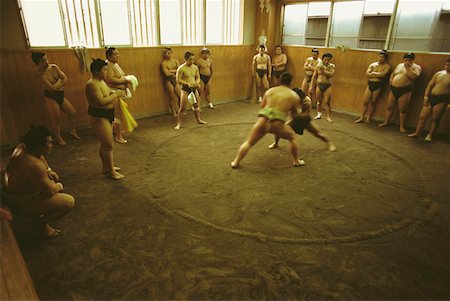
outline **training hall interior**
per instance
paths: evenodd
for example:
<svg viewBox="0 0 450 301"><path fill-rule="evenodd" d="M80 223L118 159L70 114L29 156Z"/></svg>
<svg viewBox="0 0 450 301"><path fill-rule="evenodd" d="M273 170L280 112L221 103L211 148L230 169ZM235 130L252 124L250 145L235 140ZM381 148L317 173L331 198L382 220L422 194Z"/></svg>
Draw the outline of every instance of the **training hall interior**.
<svg viewBox="0 0 450 301"><path fill-rule="evenodd" d="M1 76L0 129L2 181L0 255L0 300L446 300L450 299L450 160L449 60L450 56L450 0L320 0L1 0ZM290 141L281 139L277 148L267 148L274 140L271 124L280 124L261 115L261 105L271 104L268 92L260 104L256 68L257 56L268 55L275 61L277 45L288 58L284 70L293 76L289 88L302 87L305 77L304 63L316 48L320 57L329 52L334 69L329 92L332 120L314 119L309 123L337 147L332 150L308 128ZM69 194L71 207L59 217L48 221L51 236L40 231L49 212L32 218L7 202L22 191L38 191L33 206L39 207L39 184L25 168L15 172L33 185L8 190L14 177L13 152L26 138L31 126L45 125L54 141L50 151L40 153L46 160L44 179L61 188L52 195ZM91 117L89 85L102 72L90 73L92 59L106 60L106 48L114 47L116 63L126 75L134 75L139 85L125 83L132 95L115 100L135 123L130 131L122 133L126 142L117 140L116 120ZM162 66L167 47L183 69L186 52L192 51L196 65L206 47L213 66L209 80L210 105L205 96L205 87L191 106L187 97L185 111L177 109L183 101L175 93L177 111L171 111L172 87ZM421 72L413 81L406 109L399 108L402 101L394 99L391 124L380 127L390 106L391 90L388 76L404 67L412 52ZM383 48L390 68L378 96L371 120L355 123L361 115L368 87L368 66L378 61ZM53 105L42 76L43 55L35 62L32 53L44 53L50 64L56 64L66 77L63 104ZM267 120L266 134L251 149L236 169L229 166L259 120ZM102 152L103 139L113 139L109 150L116 170L126 177L117 180L105 175ZM425 104L425 99L437 85L445 94L438 104ZM298 156L305 166L292 167L292 140L298 145ZM311 119L317 114L319 86L311 95ZM94 118L108 125L107 138L101 137ZM55 125L59 127L65 145L56 142ZM399 131L400 116L404 112L406 132ZM280 91L276 84L265 72L272 91ZM65 103L69 102L76 113L68 114ZM72 135L72 122L80 139ZM31 155L26 146L20 156ZM420 119L428 107L428 118ZM181 129L173 129L183 118ZM432 139L426 140L436 124ZM415 132L422 119L423 128Z"/></svg>

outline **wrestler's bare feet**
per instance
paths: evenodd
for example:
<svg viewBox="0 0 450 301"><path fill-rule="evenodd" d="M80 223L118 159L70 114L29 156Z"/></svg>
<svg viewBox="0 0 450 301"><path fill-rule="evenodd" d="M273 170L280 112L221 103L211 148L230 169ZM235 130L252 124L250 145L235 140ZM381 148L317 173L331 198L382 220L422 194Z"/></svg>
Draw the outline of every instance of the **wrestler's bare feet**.
<svg viewBox="0 0 450 301"><path fill-rule="evenodd" d="M400 127L400 133L406 133L407 132L405 128L404 127Z"/></svg>
<svg viewBox="0 0 450 301"><path fill-rule="evenodd" d="M329 117L326 118L326 119L329 123L333 123L334 121Z"/></svg>
<svg viewBox="0 0 450 301"><path fill-rule="evenodd" d="M122 174L115 171L112 173L107 173L106 176L112 179L116 180L120 180L124 178L125 176Z"/></svg>
<svg viewBox="0 0 450 301"><path fill-rule="evenodd" d="M208 123L203 120L200 119L196 122L199 124L206 124Z"/></svg>
<svg viewBox="0 0 450 301"><path fill-rule="evenodd" d="M48 224L46 224L45 226L44 224L43 234L46 238L51 240L56 238L60 236L61 232L61 230L56 229L52 227Z"/></svg>
<svg viewBox="0 0 450 301"><path fill-rule="evenodd" d="M179 130L181 127L180 123L179 125L178 123L174 128L175 130Z"/></svg>
<svg viewBox="0 0 450 301"><path fill-rule="evenodd" d="M424 140L424 141L428 142L432 142L432 136L428 134Z"/></svg>
<svg viewBox="0 0 450 301"><path fill-rule="evenodd" d="M380 124L379 123L378 127L383 127L388 125L388 123L386 122L384 122Z"/></svg>
<svg viewBox="0 0 450 301"><path fill-rule="evenodd" d="M76 132L70 132L70 134L73 138L79 140L77 139L81 139L80 138Z"/></svg>
<svg viewBox="0 0 450 301"><path fill-rule="evenodd" d="M237 162L236 164L235 161L231 162L230 166L231 164L231 168L235 169L239 167L239 165Z"/></svg>
<svg viewBox="0 0 450 301"><path fill-rule="evenodd" d="M58 145L63 146L67 145L67 142L61 138L62 139L57 139L56 142Z"/></svg>
<svg viewBox="0 0 450 301"><path fill-rule="evenodd" d="M278 144L275 142L271 144L268 146L268 149L274 149L278 148Z"/></svg>
<svg viewBox="0 0 450 301"><path fill-rule="evenodd" d="M317 113L317 116L316 116L312 119L316 120L321 119L322 114L321 113Z"/></svg>
<svg viewBox="0 0 450 301"><path fill-rule="evenodd" d="M119 167L113 167L114 171L119 171L122 169ZM103 171L102 169L102 174L106 174L110 171L104 169Z"/></svg>
<svg viewBox="0 0 450 301"><path fill-rule="evenodd" d="M355 123L360 123L364 121L365 119L362 115L360 118L355 121Z"/></svg>
<svg viewBox="0 0 450 301"><path fill-rule="evenodd" d="M294 167L304 166L306 164L304 160L300 159L298 159L294 161L293 164Z"/></svg>
<svg viewBox="0 0 450 301"><path fill-rule="evenodd" d="M337 148L333 142L329 142L328 145L328 149L331 153L332 152L336 151Z"/></svg>
<svg viewBox="0 0 450 301"><path fill-rule="evenodd" d="M371 123L371 118L368 118L363 122L367 123Z"/></svg>
<svg viewBox="0 0 450 301"><path fill-rule="evenodd" d="M115 140L116 142L122 144L126 144L128 141L122 137L117 137Z"/></svg>
<svg viewBox="0 0 450 301"><path fill-rule="evenodd" d="M413 138L418 138L418 134L414 133L410 134L409 133L408 137Z"/></svg>

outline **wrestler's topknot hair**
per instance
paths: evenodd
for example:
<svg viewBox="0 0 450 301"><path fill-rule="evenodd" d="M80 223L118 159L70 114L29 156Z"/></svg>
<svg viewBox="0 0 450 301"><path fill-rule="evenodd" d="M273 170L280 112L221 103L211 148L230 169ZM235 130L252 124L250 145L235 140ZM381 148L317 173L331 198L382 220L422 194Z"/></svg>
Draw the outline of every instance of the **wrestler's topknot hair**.
<svg viewBox="0 0 450 301"><path fill-rule="evenodd" d="M292 81L293 78L291 74L287 72L283 72L280 76L280 83L284 85L289 85Z"/></svg>
<svg viewBox="0 0 450 301"><path fill-rule="evenodd" d="M301 98L299 99L304 99L306 97L306 93L301 90L300 88L296 87L297 88L293 88L293 91L297 93L297 95Z"/></svg>
<svg viewBox="0 0 450 301"><path fill-rule="evenodd" d="M387 60L389 56L387 50L384 50L384 49L380 51L379 54L379 55L383 55L385 58Z"/></svg>
<svg viewBox="0 0 450 301"><path fill-rule="evenodd" d="M190 51L186 51L188 52L185 52L184 58L187 60L188 59L192 56L194 55L194 53Z"/></svg>
<svg viewBox="0 0 450 301"><path fill-rule="evenodd" d="M334 56L330 53L328 52L324 54L323 53L322 59L326 57L330 58L330 59Z"/></svg>
<svg viewBox="0 0 450 301"><path fill-rule="evenodd" d="M91 73L99 72L102 68L102 67L107 65L107 62L106 64L105 60L100 59L96 58L98 59L93 59L92 64L91 62L90 69Z"/></svg>
<svg viewBox="0 0 450 301"><path fill-rule="evenodd" d="M30 150L37 151L43 147L44 147L47 141L47 137L51 136L51 134L49 130L44 126L40 125L34 126L36 125L31 125L30 128L23 138L23 143L25 144L26 148Z"/></svg>
<svg viewBox="0 0 450 301"><path fill-rule="evenodd" d="M265 50L266 49L265 45L261 44L258 46L258 49L262 49L261 48Z"/></svg>
<svg viewBox="0 0 450 301"><path fill-rule="evenodd" d="M282 46L281 45L277 45L276 44L275 49L279 48L283 50Z"/></svg>
<svg viewBox="0 0 450 301"><path fill-rule="evenodd" d="M406 59L410 59L414 60L415 58L415 54L410 52L411 53L406 53L403 58Z"/></svg>
<svg viewBox="0 0 450 301"><path fill-rule="evenodd" d="M311 53L319 53L319 50L317 48L313 48L311 51Z"/></svg>
<svg viewBox="0 0 450 301"><path fill-rule="evenodd" d="M206 47L203 47L201 51L201 54L207 53L210 54L210 50Z"/></svg>
<svg viewBox="0 0 450 301"><path fill-rule="evenodd" d="M42 52L32 52L31 57L32 59L35 64L39 64L40 63L42 59L46 54Z"/></svg>
<svg viewBox="0 0 450 301"><path fill-rule="evenodd" d="M105 47L106 51L105 50L105 54L107 58L113 54L113 51L118 50L114 47Z"/></svg>

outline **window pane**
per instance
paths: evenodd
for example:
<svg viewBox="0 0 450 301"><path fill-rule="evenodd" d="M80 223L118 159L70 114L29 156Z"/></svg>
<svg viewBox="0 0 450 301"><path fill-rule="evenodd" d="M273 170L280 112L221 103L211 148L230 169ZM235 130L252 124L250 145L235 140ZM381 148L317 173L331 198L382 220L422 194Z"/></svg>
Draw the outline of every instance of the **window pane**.
<svg viewBox="0 0 450 301"><path fill-rule="evenodd" d="M159 3L160 27L160 34L161 44L181 44L181 21L180 9L181 9L179 0L160 0Z"/></svg>
<svg viewBox="0 0 450 301"><path fill-rule="evenodd" d="M128 7L127 0L100 0L100 4L104 41L104 45L130 45L131 43L129 22L128 13Z"/></svg>
<svg viewBox="0 0 450 301"><path fill-rule="evenodd" d="M199 45L203 44L203 0L192 0L188 1L182 1L182 14L184 23L183 26L183 44L190 45Z"/></svg>
<svg viewBox="0 0 450 301"><path fill-rule="evenodd" d="M442 6L442 10L450 11L450 0L445 0Z"/></svg>
<svg viewBox="0 0 450 301"><path fill-rule="evenodd" d="M311 2L309 3L308 12L308 16L327 16L330 14L331 4L330 2Z"/></svg>
<svg viewBox="0 0 450 301"><path fill-rule="evenodd" d="M243 0L224 0L224 44L229 44L234 45L242 43L243 29L243 20L242 15L243 17Z"/></svg>
<svg viewBox="0 0 450 301"><path fill-rule="evenodd" d="M63 0L62 5L63 11L66 17L65 19L65 23L69 46L74 46L99 47L99 42L95 6L94 0Z"/></svg>
<svg viewBox="0 0 450 301"><path fill-rule="evenodd" d="M432 30L435 18L437 17L442 5L442 1L432 1L420 2L408 0L400 0L398 11L398 26L396 36L400 38L407 37L430 37L432 34Z"/></svg>
<svg viewBox="0 0 450 301"><path fill-rule="evenodd" d="M139 0L130 0L131 20L132 31L133 45L140 46L150 46L157 45L156 36L156 11L155 0L147 0L143 1Z"/></svg>
<svg viewBox="0 0 450 301"><path fill-rule="evenodd" d="M371 14L391 14L393 11L395 3L395 0L365 0L364 11L364 15Z"/></svg>
<svg viewBox="0 0 450 301"><path fill-rule="evenodd" d="M30 46L64 46L66 45L64 36L63 27L58 1L56 0L39 1L31 0L22 0L21 3L23 9L23 13L30 43Z"/></svg>
<svg viewBox="0 0 450 301"><path fill-rule="evenodd" d="M223 16L222 12L223 0L207 0L206 3L206 44L222 44L223 40L223 35L222 37L223 29Z"/></svg>
<svg viewBox="0 0 450 301"><path fill-rule="evenodd" d="M361 21L364 3L364 1L351 1L347 2L335 2L334 7L333 15L333 19L331 39L331 46L336 46L340 44L343 44L349 47L357 47L357 45Z"/></svg>
<svg viewBox="0 0 450 301"><path fill-rule="evenodd" d="M308 8L307 4L297 4L293 5L285 5L284 17L283 34L294 34L302 36L306 35L305 34L306 23L307 15L307 8Z"/></svg>

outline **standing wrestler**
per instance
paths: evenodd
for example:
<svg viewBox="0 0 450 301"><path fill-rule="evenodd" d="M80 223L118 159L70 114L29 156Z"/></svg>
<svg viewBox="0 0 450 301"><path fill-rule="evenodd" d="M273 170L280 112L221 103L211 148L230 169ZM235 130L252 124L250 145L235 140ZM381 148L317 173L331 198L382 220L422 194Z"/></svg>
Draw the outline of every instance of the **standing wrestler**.
<svg viewBox="0 0 450 301"><path fill-rule="evenodd" d="M73 209L75 201L72 196L63 192L64 188L60 181L59 176L49 166L44 156L50 153L52 146L52 138L48 129L43 126L32 126L25 136L23 142L16 147L7 165L1 189L2 203L6 204L14 213L20 216L31 218L36 225L43 236L52 239L58 237L61 231L50 226L48 223L57 219L63 216Z"/></svg>
<svg viewBox="0 0 450 301"><path fill-rule="evenodd" d="M273 56L272 65L273 70L272 73L273 77L272 77L274 85L274 86L278 86L279 84L279 80L282 73L286 71L287 58L286 54L284 54L281 46L277 45L275 48L275 55Z"/></svg>
<svg viewBox="0 0 450 301"><path fill-rule="evenodd" d="M433 135L438 128L443 114L444 114L445 110L450 103L450 58L446 60L445 69L434 74L427 87L425 93L423 107L416 127L416 131L408 136L411 137L418 137L425 124L426 120L432 115L432 121L430 130L424 141L431 142L433 138Z"/></svg>
<svg viewBox="0 0 450 301"><path fill-rule="evenodd" d="M202 124L206 124L206 122L201 119L199 110L200 104L199 102L200 100L198 89L200 86L200 78L199 69L194 63L195 58L194 53L189 51L185 53L185 58L186 62L181 65L178 69L176 75L177 84L181 85L181 91L180 106L178 114L178 121L175 130L179 130L181 127L184 114L188 100L188 96L192 91L195 95L195 98L192 103L197 123Z"/></svg>
<svg viewBox="0 0 450 301"><path fill-rule="evenodd" d="M325 135L321 133L317 127L311 122L310 111L311 113L311 99L307 96L305 92L298 88L294 88L293 91L295 91L300 98L299 109L301 112L298 116L289 120L286 124L292 127L297 134L303 135L304 129L306 129L315 136L326 143L328 146L328 150L332 152L337 149L334 143L329 140ZM268 146L269 149L274 149L278 147L278 143L280 139L278 136L275 136L275 142Z"/></svg>
<svg viewBox="0 0 450 301"><path fill-rule="evenodd" d="M414 53L408 53L404 55L403 63L401 63L395 68L390 77L390 81L391 91L388 98L388 105L384 122L378 125L381 127L388 125L390 122L393 114L393 110L396 105L397 100L399 108L400 132L402 133L406 133L405 125L408 106L410 100L414 81L421 75L421 66L413 62L415 58Z"/></svg>
<svg viewBox="0 0 450 301"><path fill-rule="evenodd" d="M163 78L166 89L169 94L170 99L168 104L171 115L176 118L178 115L178 110L180 94L180 88L177 84L176 78L176 74L177 70L180 65L179 61L172 58L172 49L167 47L163 51L164 58L161 64L161 69L163 73Z"/></svg>
<svg viewBox="0 0 450 301"><path fill-rule="evenodd" d="M45 53L37 52L32 52L32 61L39 67L38 75L44 86L44 100L47 108L50 113L51 121L51 126L54 133L56 142L60 145L65 145L67 144L61 135L60 118L60 111L62 111L68 115L69 124L70 128L69 131L72 137L76 139L80 139L76 131L75 120L76 111L71 103L64 97L64 87L68 80L67 77L56 64L49 64L48 59Z"/></svg>
<svg viewBox="0 0 450 301"><path fill-rule="evenodd" d="M302 91L306 91L307 94L310 90L310 84L315 70L317 65L321 60L319 57L319 50L315 48L311 51L312 56L307 58L304 64L303 68L305 72L304 75L304 79L302 83Z"/></svg>
<svg viewBox="0 0 450 301"><path fill-rule="evenodd" d="M208 103L209 108L213 109L215 108L211 101L210 92L210 80L213 74L213 62L210 58L210 50L206 47L201 50L201 57L197 60L196 65L198 66L200 75L201 82L204 82L200 88L200 94L205 96L206 100Z"/></svg>
<svg viewBox="0 0 450 301"><path fill-rule="evenodd" d="M272 133L279 137L290 141L290 150L292 155L294 167L305 165L305 161L298 159L298 148L295 133L291 127L285 124L290 112L293 117L298 116L298 104L300 100L298 95L294 91L288 87L292 80L292 76L286 72L280 76L280 86L274 87L270 89L264 94L264 98L262 102L261 109L258 114L259 118L253 127L247 140L241 145L233 162L231 162L231 167L235 168L239 167L240 162L247 154L252 147L267 133Z"/></svg>
<svg viewBox="0 0 450 301"><path fill-rule="evenodd" d="M381 93L383 87L387 82L387 76L391 68L389 64L387 64L388 54L386 50L381 50L378 56L378 61L370 64L366 72L366 76L368 79L368 85L365 90L363 107L362 116L354 123L360 123L364 121L370 122L373 115L375 111L376 106L376 102ZM369 107L369 102L371 109L368 118L365 117Z"/></svg>
<svg viewBox="0 0 450 301"><path fill-rule="evenodd" d="M257 101L262 103L262 97L269 88L269 81L271 77L271 70L272 72L271 63L271 59L269 55L265 54L266 49L264 45L259 45L258 50L260 52L253 57L252 70L252 74L255 76L256 82Z"/></svg>
<svg viewBox="0 0 450 301"><path fill-rule="evenodd" d="M114 110L115 106L115 102L119 102L119 97L123 96L119 90L113 92L108 86L105 81L108 73L108 64L104 61L100 59L94 59L90 66L93 77L87 82L85 91L87 100L89 104L88 113L90 116L90 123L100 141L100 148L99 153L102 163L102 173L113 179L120 180L125 176L118 172L121 169L113 166L113 140L112 126L115 116Z"/></svg>
<svg viewBox="0 0 450 301"><path fill-rule="evenodd" d="M325 103L326 114L327 116L326 118L329 123L334 122L331 118L331 105L332 93L331 86L332 82L331 78L334 74L335 70L335 65L331 61L332 57L333 57L331 53L325 53L322 57L322 61L317 64L311 83L310 94L316 93L317 101L317 116L313 119L321 119L322 115L322 103ZM317 82L317 88L316 85L316 80Z"/></svg>
<svg viewBox="0 0 450 301"><path fill-rule="evenodd" d="M107 75L105 81L110 88L116 90L120 90L120 95L126 95L126 90L128 85L131 81L125 78L125 74L121 67L120 67L118 63L119 57L119 53L117 49L113 47L109 47L106 51L107 64ZM124 144L128 142L123 136L123 132L121 126L120 114L120 110L119 102L115 102L115 116L113 126L113 130L116 136L115 140L119 143Z"/></svg>

